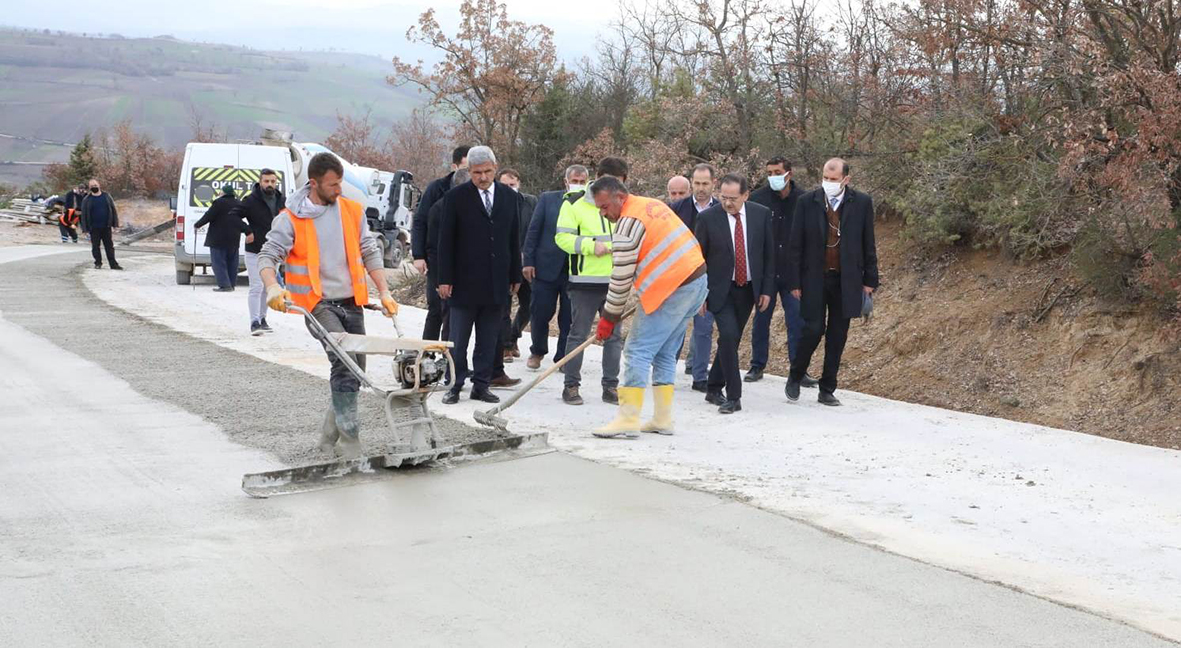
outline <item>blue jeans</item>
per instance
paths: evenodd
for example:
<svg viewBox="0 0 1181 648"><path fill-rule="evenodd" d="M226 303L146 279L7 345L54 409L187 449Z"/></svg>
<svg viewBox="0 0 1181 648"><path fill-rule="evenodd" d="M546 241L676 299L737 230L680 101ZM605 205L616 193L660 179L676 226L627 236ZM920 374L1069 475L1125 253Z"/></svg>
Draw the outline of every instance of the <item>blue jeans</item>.
<svg viewBox="0 0 1181 648"><path fill-rule="evenodd" d="M238 270L238 261L239 251L236 247L231 249L223 248L210 248L211 261L218 286L222 288L230 288L234 287Z"/></svg>
<svg viewBox="0 0 1181 648"><path fill-rule="evenodd" d="M703 382L707 380L710 360L713 356L712 349L714 318L713 314L707 310L703 316L695 313L692 319L693 323L693 329L691 338L692 350L692 361L690 365L694 382Z"/></svg>
<svg viewBox="0 0 1181 648"><path fill-rule="evenodd" d="M532 355L544 356L548 354L549 332L549 324L557 310L559 334L554 358L555 362L566 355L567 342L571 327L571 306L566 287L566 279L563 275L558 281L547 281L535 276L533 283L530 319L531 337L530 351Z"/></svg>
<svg viewBox="0 0 1181 648"><path fill-rule="evenodd" d="M670 385L675 383L677 353L682 344L689 322L704 302L708 292L707 277L703 276L677 289L652 314L645 314L642 308L636 308L634 321L624 347L625 366L623 387L647 387L651 376L652 385Z"/></svg>
<svg viewBox="0 0 1181 648"><path fill-rule="evenodd" d="M770 305L766 311L760 312L756 309L752 329L752 354L750 366L753 369L765 369L769 356L770 326L774 316L777 295L783 305L788 336L787 344L789 361L794 361L803 332L804 321L800 313L800 301L792 296L785 283L778 283L776 290L772 293Z"/></svg>

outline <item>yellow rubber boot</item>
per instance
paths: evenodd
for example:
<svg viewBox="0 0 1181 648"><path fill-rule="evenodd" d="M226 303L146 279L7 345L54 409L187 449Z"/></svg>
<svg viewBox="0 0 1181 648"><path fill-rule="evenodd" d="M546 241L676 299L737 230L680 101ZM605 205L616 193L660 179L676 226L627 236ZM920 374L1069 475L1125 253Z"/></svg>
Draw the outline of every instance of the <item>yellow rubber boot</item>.
<svg viewBox="0 0 1181 648"><path fill-rule="evenodd" d="M653 387L655 409L653 418L642 425L641 430L645 432L667 435L673 435L673 425L672 408L674 389L674 385L659 385Z"/></svg>
<svg viewBox="0 0 1181 648"><path fill-rule="evenodd" d="M636 438L641 427L640 416L644 398L644 389L636 387L618 387L619 403L615 419L607 425L597 429L593 432L594 436L602 438L614 438L622 436L628 438Z"/></svg>

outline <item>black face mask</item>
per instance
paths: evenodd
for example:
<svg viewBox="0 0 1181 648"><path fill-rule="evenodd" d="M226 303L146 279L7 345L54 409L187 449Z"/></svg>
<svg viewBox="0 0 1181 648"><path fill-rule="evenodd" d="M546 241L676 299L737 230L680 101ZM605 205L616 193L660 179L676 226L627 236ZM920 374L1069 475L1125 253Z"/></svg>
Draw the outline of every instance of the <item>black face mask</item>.
<svg viewBox="0 0 1181 648"><path fill-rule="evenodd" d="M100 193L100 189L98 188L91 188L90 191L92 194L96 194L96 195Z"/></svg>

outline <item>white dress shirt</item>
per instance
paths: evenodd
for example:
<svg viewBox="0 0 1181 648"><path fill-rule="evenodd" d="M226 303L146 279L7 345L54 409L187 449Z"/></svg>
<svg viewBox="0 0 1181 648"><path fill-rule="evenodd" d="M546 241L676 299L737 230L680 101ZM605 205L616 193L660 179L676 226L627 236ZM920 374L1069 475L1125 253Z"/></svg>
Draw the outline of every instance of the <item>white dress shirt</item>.
<svg viewBox="0 0 1181 648"><path fill-rule="evenodd" d="M747 282L753 281L750 264L750 247L749 243L750 233L748 226L744 204L737 217L741 219L744 237ZM735 260L737 257L737 250L734 244L735 226L737 220L733 215L727 214L731 237L732 247L735 251ZM736 272L732 271L732 282L736 277Z"/></svg>
<svg viewBox="0 0 1181 648"><path fill-rule="evenodd" d="M826 194L825 199L827 204L835 211L838 209L843 201L845 191L843 189L840 194L830 199ZM833 203L834 199L836 201L835 206Z"/></svg>
<svg viewBox="0 0 1181 648"><path fill-rule="evenodd" d="M489 215L491 215L494 204L495 186L495 182L487 190L479 190L481 202L484 203L485 201L488 207Z"/></svg>

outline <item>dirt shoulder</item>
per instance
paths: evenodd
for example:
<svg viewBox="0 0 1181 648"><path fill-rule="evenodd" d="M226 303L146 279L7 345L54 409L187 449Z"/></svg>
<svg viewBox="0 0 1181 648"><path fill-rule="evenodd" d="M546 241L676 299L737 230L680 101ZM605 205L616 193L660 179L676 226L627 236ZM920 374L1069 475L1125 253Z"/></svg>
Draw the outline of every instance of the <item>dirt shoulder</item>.
<svg viewBox="0 0 1181 648"><path fill-rule="evenodd" d="M166 201L133 198L117 200L121 226L120 231L114 235L116 243L124 236L134 231L159 224L172 217ZM37 224L0 221L0 247L7 246L35 244L60 244L60 233L56 224ZM170 229L166 231L136 243L137 247L159 247L163 249L171 245L173 234ZM79 232L81 239L77 245L86 246L89 242L84 235Z"/></svg>

